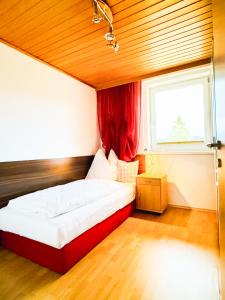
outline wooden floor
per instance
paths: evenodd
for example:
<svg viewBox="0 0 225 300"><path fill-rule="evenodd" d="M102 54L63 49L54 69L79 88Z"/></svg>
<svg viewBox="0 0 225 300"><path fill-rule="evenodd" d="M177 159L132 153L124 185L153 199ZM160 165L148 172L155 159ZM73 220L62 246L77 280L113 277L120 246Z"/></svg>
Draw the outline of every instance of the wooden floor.
<svg viewBox="0 0 225 300"><path fill-rule="evenodd" d="M63 277L5 250L0 250L0 300L17 299L34 299L43 300L66 299L77 300L81 299L90 300L95 299L124 300L128 299L137 300L141 299L152 300L218 300L217 254L218 256L216 218L215 213L195 211L174 208L170 208L161 216L137 213L128 219L68 272Z"/></svg>

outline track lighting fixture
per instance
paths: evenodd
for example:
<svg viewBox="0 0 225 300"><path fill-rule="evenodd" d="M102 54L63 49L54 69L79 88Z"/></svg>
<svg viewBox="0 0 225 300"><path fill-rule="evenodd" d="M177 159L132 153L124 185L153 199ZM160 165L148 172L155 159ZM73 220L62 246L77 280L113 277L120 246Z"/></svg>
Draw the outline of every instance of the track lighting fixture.
<svg viewBox="0 0 225 300"><path fill-rule="evenodd" d="M104 35L105 39L109 42L108 47L113 49L117 53L119 49L119 45L113 32L113 16L110 7L102 0L93 0L94 11L92 21L94 24L98 24L99 23L104 19L108 22L109 26L109 32L108 32Z"/></svg>

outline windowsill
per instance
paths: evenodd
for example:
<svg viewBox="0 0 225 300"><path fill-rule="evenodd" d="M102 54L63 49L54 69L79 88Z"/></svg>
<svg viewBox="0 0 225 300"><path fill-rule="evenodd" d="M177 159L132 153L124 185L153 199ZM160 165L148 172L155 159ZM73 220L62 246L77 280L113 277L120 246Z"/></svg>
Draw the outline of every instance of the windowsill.
<svg viewBox="0 0 225 300"><path fill-rule="evenodd" d="M184 144L182 145L189 144L203 144L204 142L204 140L191 140L187 141L166 141L168 142L164 141L165 142L156 141L156 144L161 145L165 145L180 144Z"/></svg>
<svg viewBox="0 0 225 300"><path fill-rule="evenodd" d="M212 151L162 151L164 152L156 151L144 151L142 152L137 153L139 154L144 155L148 154L151 155L214 155L214 152Z"/></svg>

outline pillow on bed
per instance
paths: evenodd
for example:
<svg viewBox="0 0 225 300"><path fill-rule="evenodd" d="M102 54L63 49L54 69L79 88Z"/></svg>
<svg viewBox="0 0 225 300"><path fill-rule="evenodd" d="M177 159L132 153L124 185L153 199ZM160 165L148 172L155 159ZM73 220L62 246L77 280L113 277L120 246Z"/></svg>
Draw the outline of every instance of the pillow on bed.
<svg viewBox="0 0 225 300"><path fill-rule="evenodd" d="M136 183L136 177L138 173L139 160L132 162L127 162L120 160L118 160L118 169L117 180L121 182L130 183Z"/></svg>
<svg viewBox="0 0 225 300"><path fill-rule="evenodd" d="M116 180L117 176L117 169L115 165L111 165L107 159L102 149L99 149L96 154L93 161L91 166L86 177L86 179L109 179Z"/></svg>
<svg viewBox="0 0 225 300"><path fill-rule="evenodd" d="M116 165L117 167L119 159L117 155L116 154L113 149L111 149L108 157L108 160L111 165Z"/></svg>
<svg viewBox="0 0 225 300"><path fill-rule="evenodd" d="M111 149L108 158L108 162L109 160L110 164L116 166L117 170L117 180L122 182L129 183L136 183L136 177L138 173L138 171L139 161L129 162L127 162L120 160L116 154L113 149Z"/></svg>

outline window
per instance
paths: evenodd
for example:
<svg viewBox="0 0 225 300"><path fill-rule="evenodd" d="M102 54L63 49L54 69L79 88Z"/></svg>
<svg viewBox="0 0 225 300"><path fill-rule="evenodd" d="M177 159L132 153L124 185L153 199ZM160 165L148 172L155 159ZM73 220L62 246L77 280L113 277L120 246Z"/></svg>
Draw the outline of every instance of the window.
<svg viewBox="0 0 225 300"><path fill-rule="evenodd" d="M209 70L203 72L193 72L193 74L185 72L172 77L167 76L165 80L159 79L151 80L143 84L144 92L143 99L146 103L145 108L147 111L146 117L147 131L149 142L147 148L153 151L208 151L205 145L211 138L210 98L209 87Z"/></svg>

